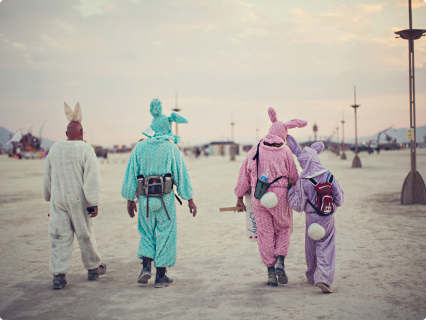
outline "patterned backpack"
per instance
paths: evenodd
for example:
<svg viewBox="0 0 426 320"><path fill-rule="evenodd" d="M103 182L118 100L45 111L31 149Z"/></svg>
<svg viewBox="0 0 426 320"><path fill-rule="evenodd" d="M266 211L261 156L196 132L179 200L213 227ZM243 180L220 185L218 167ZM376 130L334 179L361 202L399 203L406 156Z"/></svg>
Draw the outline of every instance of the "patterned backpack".
<svg viewBox="0 0 426 320"><path fill-rule="evenodd" d="M334 177L330 172L325 183L319 183L312 178L307 179L315 186L315 188L317 195L317 199L318 209L311 203L309 199L307 200L311 206L315 209L316 213L322 216L326 216L333 213L334 209L332 191L332 185L334 181Z"/></svg>

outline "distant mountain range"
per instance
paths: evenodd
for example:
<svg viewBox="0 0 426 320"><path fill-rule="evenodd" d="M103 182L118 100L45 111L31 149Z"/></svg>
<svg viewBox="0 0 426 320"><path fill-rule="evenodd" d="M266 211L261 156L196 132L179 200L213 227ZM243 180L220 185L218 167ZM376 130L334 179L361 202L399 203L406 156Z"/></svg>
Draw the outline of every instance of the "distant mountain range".
<svg viewBox="0 0 426 320"><path fill-rule="evenodd" d="M12 134L13 136L14 132L12 132L3 127L0 127L0 143L2 147L7 149L9 147L5 144L10 140L10 135ZM42 137L42 148L47 149L48 149L56 142Z"/></svg>

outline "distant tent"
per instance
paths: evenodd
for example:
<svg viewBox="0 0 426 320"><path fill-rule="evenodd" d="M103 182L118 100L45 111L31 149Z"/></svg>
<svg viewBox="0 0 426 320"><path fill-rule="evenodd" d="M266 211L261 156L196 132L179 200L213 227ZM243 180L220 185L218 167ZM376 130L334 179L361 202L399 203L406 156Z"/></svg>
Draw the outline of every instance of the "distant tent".
<svg viewBox="0 0 426 320"><path fill-rule="evenodd" d="M13 136L8 142L8 143L15 142L19 143L22 139L22 134L20 132L16 132Z"/></svg>

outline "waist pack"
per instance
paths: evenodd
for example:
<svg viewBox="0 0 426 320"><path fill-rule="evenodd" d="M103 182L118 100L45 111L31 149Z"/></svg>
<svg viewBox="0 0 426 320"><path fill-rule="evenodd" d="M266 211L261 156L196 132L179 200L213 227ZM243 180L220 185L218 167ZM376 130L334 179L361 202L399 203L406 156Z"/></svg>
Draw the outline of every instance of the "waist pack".
<svg viewBox="0 0 426 320"><path fill-rule="evenodd" d="M257 180L256 187L255 191L254 196L256 199L260 200L266 192L270 185L274 183L280 179L284 177L284 176L279 177L274 180L270 183L265 182L259 179L258 174L258 164L259 154L259 150L260 142L257 147L257 151L255 156L254 156L253 160L256 160L256 164Z"/></svg>
<svg viewBox="0 0 426 320"><path fill-rule="evenodd" d="M315 187L317 195L317 200L318 208L311 203L309 199L307 199L310 205L314 208L316 213L322 216L326 216L332 214L334 210L333 198L332 193L332 185L334 181L334 177L330 172L325 183L319 183L313 178L308 179Z"/></svg>
<svg viewBox="0 0 426 320"><path fill-rule="evenodd" d="M167 215L167 216L170 221L170 218L163 198L163 194L170 194L173 186L172 173L168 173L163 176L151 176L144 178L144 175L138 175L137 178L138 182L137 187L137 199L141 195L146 195L147 199L147 219L149 216L149 197L157 197L161 198L162 203ZM183 204L180 199L175 195L181 205Z"/></svg>

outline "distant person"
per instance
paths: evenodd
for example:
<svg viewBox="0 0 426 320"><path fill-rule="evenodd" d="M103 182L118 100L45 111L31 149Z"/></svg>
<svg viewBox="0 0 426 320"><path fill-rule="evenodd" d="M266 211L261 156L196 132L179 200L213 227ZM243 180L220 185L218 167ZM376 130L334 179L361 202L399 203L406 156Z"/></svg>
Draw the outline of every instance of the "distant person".
<svg viewBox="0 0 426 320"><path fill-rule="evenodd" d="M168 117L162 113L162 103L157 99L153 99L150 105L150 113L154 117L150 126L142 133L148 137L143 141L137 143L132 152L122 185L121 195L127 200L127 209L129 216L133 218L137 209L134 201L136 196L139 201L138 229L141 236L137 255L142 261L143 267L137 281L141 284L147 284L151 276L152 259L156 268L156 275L154 287L161 288L173 284L173 279L166 277L166 267L173 267L176 261L177 251L176 245L177 237L177 228L174 186L179 196L188 202L190 212L195 217L197 212L197 208L192 198L194 194L189 175L183 156L176 144L180 142L180 138L172 133L172 122L181 123L188 123L186 119L174 112Z"/></svg>
<svg viewBox="0 0 426 320"><path fill-rule="evenodd" d="M335 267L335 225L333 212L334 214L337 208L343 204L344 199L344 195L343 191L334 177L329 170L322 166L319 159L318 154L324 150L324 144L321 142L317 142L302 150L292 136L288 135L287 138L289 147L296 156L300 165L303 170L298 181L291 181L288 196L290 207L298 212L306 211L305 253L307 265L306 275L308 282L317 286L325 293L333 293L331 286L334 279Z"/></svg>
<svg viewBox="0 0 426 320"><path fill-rule="evenodd" d="M108 156L108 151L106 148L104 151L103 159L104 158L103 162L106 161L109 165Z"/></svg>
<svg viewBox="0 0 426 320"><path fill-rule="evenodd" d="M106 273L106 265L102 261L97 249L92 219L98 215L98 211L100 188L100 177L98 161L93 147L83 141L82 115L79 103L77 103L74 113L65 102L65 113L69 122L66 133L68 139L59 141L53 144L46 159L44 175L44 194L45 200L50 202L49 234L51 242L51 249L49 267L51 273L54 277L53 282L53 289L62 289L67 283L65 273L69 267L75 233L81 252L81 256L84 267L88 270L88 280L96 280L101 275ZM87 206L91 212L86 211Z"/></svg>
<svg viewBox="0 0 426 320"><path fill-rule="evenodd" d="M238 198L236 206L244 208L239 212L247 210L242 199L251 190L251 199L257 227L258 237L258 246L263 263L267 266L268 274L268 285L275 287L279 284L287 284L288 280L285 270L284 261L288 251L292 226L292 215L287 198L287 188L289 179L298 180L297 169L290 149L285 145L288 129L307 126L307 122L295 119L285 123L278 121L274 108L269 108L268 113L272 124L267 135L261 139L258 145L252 147L240 169L237 184L233 192Z"/></svg>

